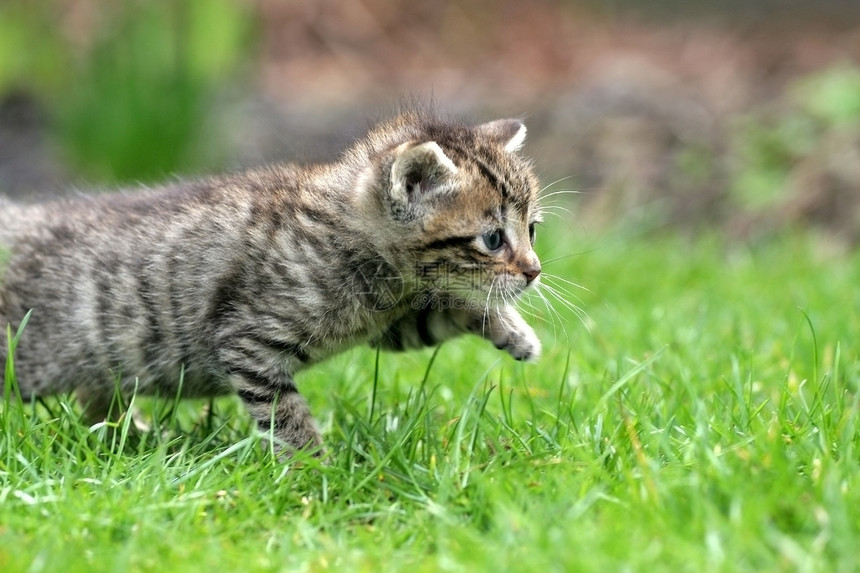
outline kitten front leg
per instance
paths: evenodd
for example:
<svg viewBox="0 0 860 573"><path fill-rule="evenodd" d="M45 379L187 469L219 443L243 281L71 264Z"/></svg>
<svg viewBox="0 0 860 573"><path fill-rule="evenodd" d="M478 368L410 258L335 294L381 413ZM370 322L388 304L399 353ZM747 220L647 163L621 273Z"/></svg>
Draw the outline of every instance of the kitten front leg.
<svg viewBox="0 0 860 573"><path fill-rule="evenodd" d="M496 347L507 351L517 360L535 360L540 356L541 344L533 330L512 306L507 306L499 309L481 310L452 309L440 310L428 307L408 314L393 324L388 329L373 345L390 350L400 351L434 345L468 332L478 335L492 342Z"/></svg>
<svg viewBox="0 0 860 573"><path fill-rule="evenodd" d="M284 454L288 456L293 450L318 450L323 443L316 423L305 400L298 391L291 376L285 372L268 372L247 367L233 367L228 369L233 387L255 421L260 431L267 434L271 431L274 437L286 445Z"/></svg>
<svg viewBox="0 0 860 573"><path fill-rule="evenodd" d="M510 305L496 309L489 309L482 312L473 311L468 322L470 331L490 341L498 348L507 351L515 360L535 361L539 358L541 351L541 343L533 329L529 326L515 308Z"/></svg>
<svg viewBox="0 0 860 573"><path fill-rule="evenodd" d="M387 350L402 351L437 345L447 340L469 332L469 316L465 311L448 309L441 310L428 306L409 313L390 325L386 331L375 341L371 342L371 346L380 347Z"/></svg>

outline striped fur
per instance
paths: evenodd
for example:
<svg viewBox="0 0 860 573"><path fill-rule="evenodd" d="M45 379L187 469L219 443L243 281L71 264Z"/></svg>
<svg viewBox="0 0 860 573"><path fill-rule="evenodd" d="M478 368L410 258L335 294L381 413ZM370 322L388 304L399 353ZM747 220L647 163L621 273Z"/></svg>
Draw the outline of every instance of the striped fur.
<svg viewBox="0 0 860 573"><path fill-rule="evenodd" d="M0 245L12 250L0 284L0 323L16 328L27 311L33 312L14 359L23 394L39 396L75 390L93 420L105 415L117 379L123 392L175 395L182 372L184 396L238 395L262 430L272 431L287 449L319 446L321 437L292 376L302 369L356 344L367 343L398 351L429 345L469 332L483 336L518 359L536 359L541 347L533 332L511 305L541 269L529 240L529 226L538 220L536 179L529 162L518 153L526 129L514 119L473 126L444 121L428 114L410 113L375 128L333 164L313 166L274 165L238 174L169 184L165 186L24 207L0 201ZM501 238L495 251L488 247Z"/></svg>

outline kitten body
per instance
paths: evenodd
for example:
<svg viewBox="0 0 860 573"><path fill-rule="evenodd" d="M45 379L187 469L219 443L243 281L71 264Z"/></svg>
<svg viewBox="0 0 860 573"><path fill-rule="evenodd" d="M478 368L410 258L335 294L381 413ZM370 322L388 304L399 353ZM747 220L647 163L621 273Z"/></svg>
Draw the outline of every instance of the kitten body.
<svg viewBox="0 0 860 573"><path fill-rule="evenodd" d="M16 374L24 397L75 391L93 421L105 416L118 379L121 391L174 396L182 379L182 395L190 397L237 393L262 430L270 430L288 449L317 446L321 438L293 379L294 373L347 348L366 342L396 351L430 345L467 332L483 336L518 359L536 359L541 347L534 333L511 305L541 271L532 247L534 223L538 220L537 183L529 163L518 151L526 130L516 119L468 127L414 112L377 127L333 164L311 166L275 165L233 175L170 184L162 187L27 206L0 202L0 245L12 253L0 280L0 323L16 328L27 311L33 310L15 355Z"/></svg>

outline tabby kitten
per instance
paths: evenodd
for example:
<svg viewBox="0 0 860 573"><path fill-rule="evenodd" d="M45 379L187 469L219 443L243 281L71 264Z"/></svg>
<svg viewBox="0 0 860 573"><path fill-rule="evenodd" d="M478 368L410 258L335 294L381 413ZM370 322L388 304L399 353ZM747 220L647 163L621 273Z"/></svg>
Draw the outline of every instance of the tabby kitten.
<svg viewBox="0 0 860 573"><path fill-rule="evenodd" d="M537 337L511 304L538 277L541 268L533 247L535 225L540 219L537 181L529 161L518 152L527 130L518 120L499 120L474 127L453 123L425 113L408 113L375 128L334 163L314 166L274 165L238 174L170 184L133 193L85 197L26 207L0 202L0 244L11 251L0 285L0 324L12 323L13 333L28 310L33 310L14 358L21 391L25 398L75 390L90 420L104 419L118 381L122 393L173 395L196 397L237 393L261 429L272 432L285 450L319 447L320 434L293 377L297 371L362 342L397 351L431 345L464 333L479 334L517 359L536 359L541 349ZM7 361L4 343L0 363Z"/></svg>

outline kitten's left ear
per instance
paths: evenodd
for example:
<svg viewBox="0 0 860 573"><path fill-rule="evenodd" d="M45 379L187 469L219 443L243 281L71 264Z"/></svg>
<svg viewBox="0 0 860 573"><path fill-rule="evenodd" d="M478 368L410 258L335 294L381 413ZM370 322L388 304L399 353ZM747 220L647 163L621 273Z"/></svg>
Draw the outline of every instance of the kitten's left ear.
<svg viewBox="0 0 860 573"><path fill-rule="evenodd" d="M503 147L506 152L513 152L517 151L521 148L526 137L526 126L520 121L516 119L502 119L489 122L481 125L476 128L482 136Z"/></svg>
<svg viewBox="0 0 860 573"><path fill-rule="evenodd" d="M391 196L394 201L403 204L419 202L424 198L444 187L450 176L458 171L457 167L436 142L431 141L416 145L411 143L402 145L396 152L396 156L391 169Z"/></svg>

